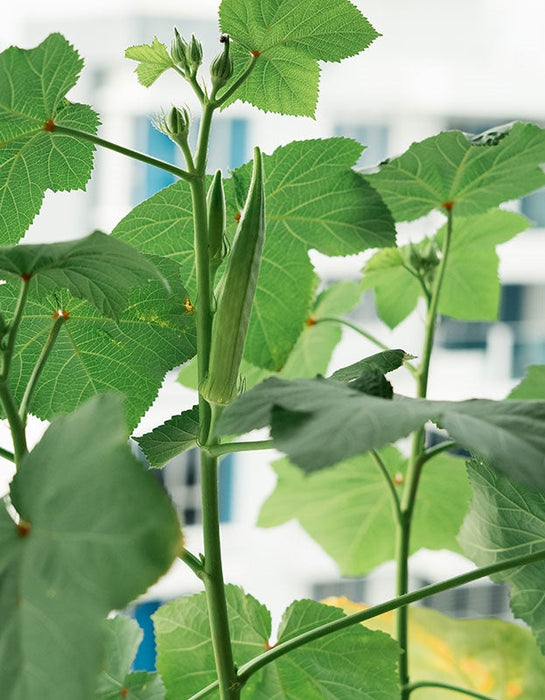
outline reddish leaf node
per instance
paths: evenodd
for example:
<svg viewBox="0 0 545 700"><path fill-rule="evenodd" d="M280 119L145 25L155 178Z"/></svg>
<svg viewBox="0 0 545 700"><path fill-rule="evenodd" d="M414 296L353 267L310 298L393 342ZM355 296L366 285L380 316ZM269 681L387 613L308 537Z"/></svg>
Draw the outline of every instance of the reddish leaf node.
<svg viewBox="0 0 545 700"><path fill-rule="evenodd" d="M251 53L252 56L256 58L260 56L260 51L258 50L252 50Z"/></svg>
<svg viewBox="0 0 545 700"><path fill-rule="evenodd" d="M239 222L241 218L241 213L240 211L235 215L234 220L238 222Z"/></svg>
<svg viewBox="0 0 545 700"><path fill-rule="evenodd" d="M455 203L454 201L447 201L442 204L442 206L443 208L448 211L451 211Z"/></svg>
<svg viewBox="0 0 545 700"><path fill-rule="evenodd" d="M317 323L316 319L314 316L310 316L306 321L306 325L310 327L313 326L315 326Z"/></svg>
<svg viewBox="0 0 545 700"><path fill-rule="evenodd" d="M17 528L18 536L22 538L27 537L30 532L32 528L32 525L30 521L21 520L17 526Z"/></svg>
<svg viewBox="0 0 545 700"><path fill-rule="evenodd" d="M53 314L53 318L56 319L62 318L66 320L70 318L69 314L66 310L60 309L59 309Z"/></svg>
<svg viewBox="0 0 545 700"><path fill-rule="evenodd" d="M129 692L127 688L126 687L122 687L120 691L120 693L123 698L127 697Z"/></svg>
<svg viewBox="0 0 545 700"><path fill-rule="evenodd" d="M28 282L32 277L32 273L25 273L21 274L22 281Z"/></svg>
<svg viewBox="0 0 545 700"><path fill-rule="evenodd" d="M50 132L54 131L56 127L54 122L53 119L49 119L43 126L43 130Z"/></svg>

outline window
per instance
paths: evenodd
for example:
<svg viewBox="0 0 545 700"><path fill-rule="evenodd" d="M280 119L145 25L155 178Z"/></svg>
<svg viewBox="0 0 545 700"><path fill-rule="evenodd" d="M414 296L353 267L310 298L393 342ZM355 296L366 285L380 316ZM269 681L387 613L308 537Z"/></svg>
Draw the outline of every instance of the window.
<svg viewBox="0 0 545 700"><path fill-rule="evenodd" d="M365 148L355 167L360 168L368 167L376 165L387 157L388 153L388 128L384 125L379 125L351 123L337 123L334 128L334 135L351 138L362 144Z"/></svg>

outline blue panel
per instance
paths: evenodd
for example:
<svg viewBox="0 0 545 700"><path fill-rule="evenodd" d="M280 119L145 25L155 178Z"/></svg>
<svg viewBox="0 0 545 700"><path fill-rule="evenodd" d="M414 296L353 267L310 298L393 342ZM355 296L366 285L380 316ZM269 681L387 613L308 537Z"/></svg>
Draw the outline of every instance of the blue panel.
<svg viewBox="0 0 545 700"><path fill-rule="evenodd" d="M132 614L144 633L143 639L138 649L133 665L133 670L138 671L156 671L156 650L154 630L153 624L151 616L161 605L160 601L149 601L137 605Z"/></svg>
<svg viewBox="0 0 545 700"><path fill-rule="evenodd" d="M247 129L248 123L246 119L235 118L231 120L230 139L229 168L233 169L238 167L247 161Z"/></svg>
<svg viewBox="0 0 545 700"><path fill-rule="evenodd" d="M227 522L231 520L232 516L233 477L234 468L234 457L231 453L222 459L219 466L219 506L220 522Z"/></svg>
<svg viewBox="0 0 545 700"><path fill-rule="evenodd" d="M177 146L169 137L155 129L151 123L148 123L147 142L147 153L157 158L171 163L175 163L177 154ZM153 166L146 166L145 183L145 198L149 197L175 181L174 175Z"/></svg>

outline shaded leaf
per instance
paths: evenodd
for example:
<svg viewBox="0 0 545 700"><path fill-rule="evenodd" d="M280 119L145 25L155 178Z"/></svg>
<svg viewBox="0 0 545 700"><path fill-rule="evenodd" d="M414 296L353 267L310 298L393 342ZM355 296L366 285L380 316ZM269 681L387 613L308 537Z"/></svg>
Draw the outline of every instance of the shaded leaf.
<svg viewBox="0 0 545 700"><path fill-rule="evenodd" d="M135 71L141 84L146 87L151 86L160 75L170 68L175 66L167 50L166 46L155 37L150 45L145 44L132 46L126 49L125 53L125 57L132 60L139 61Z"/></svg>
<svg viewBox="0 0 545 700"><path fill-rule="evenodd" d="M473 460L467 464L473 495L469 512L460 533L460 543L465 554L479 566L495 563L510 558L545 549L545 496L513 483L498 473L482 460ZM515 616L525 621L531 628L541 649L545 654L545 604L543 592L543 582L545 575L545 562L539 561L494 575L494 580L507 582L510 586L511 608Z"/></svg>
<svg viewBox="0 0 545 700"><path fill-rule="evenodd" d="M409 640L410 644L409 667L411 682L430 681L449 683L500 700L541 700L545 679L545 660L537 648L531 634L520 626L499 620L486 619L470 620L453 619L437 611L418 606L410 606L409 611ZM417 695L424 700L463 700L468 695L435 688L420 688ZM395 613L389 612L365 622L365 626L395 634ZM346 614L352 614L366 607L343 598L325 600L329 604L341 607Z"/></svg>
<svg viewBox="0 0 545 700"><path fill-rule="evenodd" d="M78 138L43 128L52 119L54 124L96 133L98 122L97 114L87 105L69 103L65 98L66 93L75 85L83 64L77 53L61 34L51 34L36 48L25 50L12 46L0 54L0 243L4 245L17 242L25 232L40 209L46 189L53 191L83 189L91 174L94 145Z"/></svg>
<svg viewBox="0 0 545 700"><path fill-rule="evenodd" d="M508 398L521 400L530 399L545 399L545 365L532 365L527 368L526 376L511 392Z"/></svg>
<svg viewBox="0 0 545 700"><path fill-rule="evenodd" d="M160 467L177 455L197 445L197 438L199 434L199 416L198 405L171 418L145 435L134 438L144 452L152 467Z"/></svg>
<svg viewBox="0 0 545 700"><path fill-rule="evenodd" d="M485 134L478 138L456 131L444 132L412 145L404 154L385 163L378 173L366 175L366 179L380 192L397 221L410 221L426 215L434 209L441 209L445 203L453 202L455 215L465 215L481 213L508 200L517 198L545 185L545 175L539 165L545 161L545 131L534 124L517 122L504 128L500 138L487 138Z"/></svg>
<svg viewBox="0 0 545 700"><path fill-rule="evenodd" d="M278 478L276 488L264 504L259 515L258 526L267 527L279 525L292 519L297 519L310 536L336 561L343 576L361 576L380 564L394 558L395 524L392 515L392 499L382 474L370 455L354 457L330 468L306 476L284 458L272 464ZM423 548L459 550L456 538L466 511L470 495L464 464L460 459L441 454L428 464L422 473L412 526L411 553ZM398 490L402 484L407 465L406 461L394 447L387 447L380 454Z"/></svg>
<svg viewBox="0 0 545 700"><path fill-rule="evenodd" d="M167 290L162 282L154 281L131 290L127 308L116 322L100 313L84 300L77 299L65 292L41 298L34 296L27 301L24 317L19 328L11 374L11 386L17 400L21 399L33 368L50 333L58 308L65 310L69 317L63 324L41 376L30 407L30 412L46 421L57 414L71 412L84 401L98 393L117 391L124 394L127 420L132 431L155 398L167 371L181 364L196 353L194 314L187 312L183 304L186 292L179 280L179 267L171 261L155 258L153 262L171 287ZM15 308L17 293L15 285L8 283L0 287L0 300L2 309L8 319Z"/></svg>
<svg viewBox="0 0 545 700"><path fill-rule="evenodd" d="M545 401L504 401L472 400L459 402L431 401L396 396L391 401L364 394L338 382L320 378L288 381L272 377L240 397L227 407L217 429L227 434L241 434L256 428L270 426L275 446L289 456L291 460L305 471L312 471L332 465L342 460L394 442L421 427L429 420L444 428L458 444L492 461L495 467L512 478L533 488L545 490Z"/></svg>
<svg viewBox="0 0 545 700"><path fill-rule="evenodd" d="M118 616L105 621L106 638L105 649L105 665L100 675L95 700L119 700L120 697L129 700L164 700L166 692L162 681L157 673L138 672L130 673L130 668L143 636L142 630L135 621L125 617Z"/></svg>
<svg viewBox="0 0 545 700"><path fill-rule="evenodd" d="M319 73L318 61L338 61L356 54L368 47L378 34L355 6L346 0L332 0L325 4L317 0L309 0L303 4L294 0L266 0L257 5L250 0L223 0L219 8L221 30L231 35L233 40L234 80L241 74L251 59L252 52L259 52L253 71L227 104L238 99L250 103L263 110L287 114L313 116L317 104Z"/></svg>
<svg viewBox="0 0 545 700"><path fill-rule="evenodd" d="M166 571L179 551L181 543L178 519L168 497L153 477L133 456L127 444L128 434L123 418L121 398L105 394L88 402L72 415L56 418L34 450L23 459L11 486L10 499L22 520L17 526L3 506L0 510L0 612L3 622L0 631L0 683L6 700L37 698L45 700L71 700L92 697L103 653L103 619L111 609L122 608L146 589Z"/></svg>
<svg viewBox="0 0 545 700"><path fill-rule="evenodd" d="M398 691L395 669L397 658L397 644L383 633L370 632L358 624L347 629L310 643L285 655L268 665L251 677L243 692L250 700L287 700L293 698L343 700L350 698L366 700L394 700ZM158 648L158 665L170 699L185 700L215 680L216 676L208 619L205 593L200 593L165 605L154 615ZM226 590L235 664L240 667L266 650L271 630L271 620L268 610L238 587L227 585ZM308 600L294 602L284 613L278 635L278 644L313 628L343 617L342 611ZM217 690L210 693L211 698L219 697Z"/></svg>
<svg viewBox="0 0 545 700"><path fill-rule="evenodd" d="M406 359L410 359L410 356L401 349L394 349L380 352L350 365L339 369L329 376L329 379L333 379L337 381L350 382L357 379L363 374L370 371L375 370L385 374L401 367Z"/></svg>
<svg viewBox="0 0 545 700"><path fill-rule="evenodd" d="M33 294L37 297L42 297L54 291L65 288L78 297L86 299L100 312L107 316L117 319L126 306L130 288L152 279L162 279L156 268L133 248L103 233L97 231L84 238L68 242L29 245L25 244L9 247L0 247L0 272L19 277L32 277Z"/></svg>

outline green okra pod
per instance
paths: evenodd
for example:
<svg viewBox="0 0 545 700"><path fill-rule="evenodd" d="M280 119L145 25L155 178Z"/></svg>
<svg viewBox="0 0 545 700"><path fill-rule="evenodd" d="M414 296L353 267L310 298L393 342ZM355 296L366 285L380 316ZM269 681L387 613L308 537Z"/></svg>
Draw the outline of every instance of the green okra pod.
<svg viewBox="0 0 545 700"><path fill-rule="evenodd" d="M243 213L240 219L224 275L221 282L221 292L212 326L212 342L209 372L200 389L203 397L211 403L225 405L235 397L237 390L240 365L247 333L260 265L265 234L265 204L264 179L261 150L255 147L252 177Z"/></svg>
<svg viewBox="0 0 545 700"><path fill-rule="evenodd" d="M211 284L213 284L216 272L224 258L226 254L226 240L225 236L226 214L226 205L221 170L217 170L215 174L207 194L208 221L208 245L211 276Z"/></svg>

